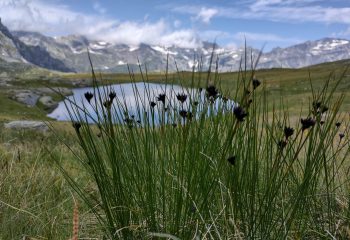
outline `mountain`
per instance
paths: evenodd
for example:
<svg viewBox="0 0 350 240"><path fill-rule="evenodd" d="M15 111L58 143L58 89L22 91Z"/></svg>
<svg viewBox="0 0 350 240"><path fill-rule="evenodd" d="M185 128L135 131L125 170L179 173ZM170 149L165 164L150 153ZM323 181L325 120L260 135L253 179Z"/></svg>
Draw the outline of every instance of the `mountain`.
<svg viewBox="0 0 350 240"><path fill-rule="evenodd" d="M298 68L317 64L326 62L330 62L339 60L348 59L350 58L350 41L343 39L325 38L320 40L314 41L310 41L289 47L285 48L275 48L270 52L263 54L259 63L259 67L262 68L283 67L288 68Z"/></svg>
<svg viewBox="0 0 350 240"><path fill-rule="evenodd" d="M207 69L211 61L218 63L220 71L230 71L239 69L240 64L244 63L245 51L243 47L235 49L226 49L212 43L205 42L197 49L189 48L154 46L143 44L136 46L130 46L123 44L116 44L88 39L84 36L74 35L59 37L49 37L39 33L19 31L11 32L0 22L0 58L7 62L20 62L34 65L53 70L68 72L90 72L90 66L87 51L89 51L95 70L107 72L128 72L128 67L136 71L140 62L149 72L164 71L167 65L167 56L169 56L168 63L168 71L182 70L190 71L193 67ZM251 66L250 60L252 55L255 60L259 57L258 68L273 68L277 67L290 68L298 68L320 63L346 59L350 59L350 41L345 39L325 38L320 40L307 42L285 48L276 48L269 52L260 54L259 50L247 47L247 65ZM214 58L211 57L214 49Z"/></svg>
<svg viewBox="0 0 350 240"><path fill-rule="evenodd" d="M128 68L127 63L132 69L136 70L139 63L146 66L148 71L165 71L167 64L167 56L168 58L168 65L169 71L184 70L192 70L193 67L198 67L200 61L203 69L207 69L211 60L213 48L215 49L215 55L219 55L220 70L226 71L236 69L240 62L242 53L245 52L243 48L232 50L224 49L213 43L204 42L201 48L194 49L192 48L181 48L174 46L167 47L161 46L153 46L145 44L141 44L137 46L130 46L123 44L114 44L103 41L99 41L89 40L82 36L73 35L62 37L48 37L38 33L26 32L21 31L19 32L13 32L14 35L29 46L40 46L48 52L53 57L62 61L68 66L73 66L75 71L80 72L90 71L90 66L87 51L88 48L95 69L106 72L127 72ZM257 55L259 51L254 49L248 48Z"/></svg>
<svg viewBox="0 0 350 240"><path fill-rule="evenodd" d="M28 63L44 68L66 72L74 71L74 69L66 66L64 62L51 56L51 54L44 49L39 45L28 45L24 43L10 32L1 22L1 18L0 20L0 58L8 62L17 62Z"/></svg>

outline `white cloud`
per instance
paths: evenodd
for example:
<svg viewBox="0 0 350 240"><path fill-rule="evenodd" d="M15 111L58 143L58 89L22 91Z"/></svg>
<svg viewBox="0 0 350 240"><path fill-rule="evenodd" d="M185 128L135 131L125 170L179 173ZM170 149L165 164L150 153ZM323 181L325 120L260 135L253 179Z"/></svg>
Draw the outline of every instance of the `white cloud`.
<svg viewBox="0 0 350 240"><path fill-rule="evenodd" d="M155 22L149 22L147 19L141 22L127 21L123 22L103 16L103 8L95 1L94 8L100 13L95 15L74 11L65 5L42 0L0 0L0 15L4 24L8 26L11 30L20 30L40 32L44 34L60 36L60 35L75 34L84 35L92 39L102 39L106 41L117 43L122 43L132 45L137 45L141 43L168 45L177 45L187 47L198 47L200 43L199 37L192 29L179 29L173 30L172 26L161 19Z"/></svg>
<svg viewBox="0 0 350 240"><path fill-rule="evenodd" d="M200 46L201 42L199 38L196 33L192 30L178 30L180 31L175 31L169 34L167 34L161 37L161 41L163 45L168 46L173 44L180 47L189 48L195 48Z"/></svg>
<svg viewBox="0 0 350 240"><path fill-rule="evenodd" d="M137 45L140 43L147 43L153 45L159 44L166 46L175 45L183 47L195 48L200 45L200 40L194 31L187 29L178 30L174 31L169 31L169 26L164 20L160 20L155 23L147 23L124 22L120 24L116 27L105 33L104 32L104 37L115 43L126 43L130 45Z"/></svg>
<svg viewBox="0 0 350 240"><path fill-rule="evenodd" d="M63 5L52 4L38 0L7 0L5 1L0 1L0 16L2 16L3 22L12 30L21 30L42 32L43 33L53 35L60 35L65 33L86 34L84 33L91 34L98 33L115 26L118 22L117 20L104 18L96 15L88 15L70 10L67 6Z"/></svg>
<svg viewBox="0 0 350 240"><path fill-rule="evenodd" d="M217 13L218 15L218 10L214 8L210 8L202 7L194 19L199 20L207 24L210 23L211 18L213 18Z"/></svg>
<svg viewBox="0 0 350 240"><path fill-rule="evenodd" d="M233 36L232 34L224 31L214 30L207 30L199 32L200 38L210 42L216 42L217 40L221 40L231 39L232 41Z"/></svg>
<svg viewBox="0 0 350 240"><path fill-rule="evenodd" d="M350 7L334 7L314 4L322 1L318 0L257 0L255 1L248 1L243 4L237 5L237 7L226 8L220 7L212 7L208 8L198 5L186 5L174 7L173 6L172 11L180 13L193 15L194 18L197 18L203 9L211 9L212 16L235 19L264 20L283 22L313 22L330 24L328 23L337 23L350 24ZM208 21L210 21L209 17Z"/></svg>

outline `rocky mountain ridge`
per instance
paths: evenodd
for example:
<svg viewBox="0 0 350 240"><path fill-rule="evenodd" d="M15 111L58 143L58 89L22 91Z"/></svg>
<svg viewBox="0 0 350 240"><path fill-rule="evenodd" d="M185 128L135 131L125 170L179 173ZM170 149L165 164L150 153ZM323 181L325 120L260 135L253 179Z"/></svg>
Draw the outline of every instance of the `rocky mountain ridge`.
<svg viewBox="0 0 350 240"><path fill-rule="evenodd" d="M227 49L204 41L202 46L196 49L184 48L173 46L168 47L143 44L136 46L130 46L123 44L114 44L103 41L90 40L83 36L73 35L61 37L49 37L39 33L19 31L11 33L0 21L0 59L9 62L20 62L34 65L53 70L68 72L85 72L90 71L90 65L87 53L89 51L95 69L105 72L127 72L129 68L136 70L139 63L147 67L148 71L156 72L165 70L168 62L169 72L178 70L191 71L193 67L207 69L212 58L214 48L214 63L217 59L219 71L230 71L239 69L241 63L244 58L245 49L241 47L236 49ZM247 47L248 56L247 63L251 66L250 59L252 54L254 60L259 57L258 68L273 68L277 67L290 68L298 68L316 64L350 58L350 41L345 39L325 38L320 40L310 41L285 48L276 48L269 52L260 54L259 50Z"/></svg>
<svg viewBox="0 0 350 240"><path fill-rule="evenodd" d="M0 58L7 62L15 62L30 63L34 65L52 70L62 71L65 72L74 71L74 69L67 67L64 62L51 56L52 55L40 46L42 45L28 45L15 36L9 31L7 27L2 24L0 18Z"/></svg>

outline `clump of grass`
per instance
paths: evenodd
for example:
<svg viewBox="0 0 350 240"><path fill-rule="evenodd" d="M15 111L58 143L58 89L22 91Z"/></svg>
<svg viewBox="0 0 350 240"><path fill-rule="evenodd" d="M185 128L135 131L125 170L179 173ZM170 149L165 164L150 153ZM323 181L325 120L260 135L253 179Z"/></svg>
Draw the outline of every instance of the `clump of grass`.
<svg viewBox="0 0 350 240"><path fill-rule="evenodd" d="M104 230L105 237L112 239L163 238L174 239L242 239L335 238L348 237L349 201L348 197L349 147L349 117L338 114L343 97L334 98L333 94L341 79L335 80L330 77L320 92L313 91L308 114L300 116L300 121L293 121L286 111L271 110L264 84L256 78L254 70L241 70L238 75L239 83L235 89L234 107L227 103L227 92L220 88L220 75L209 70L207 74L193 72L191 88L183 88L183 93L153 96L152 90L148 88L147 73L141 73L148 99L141 99L135 115L130 116L124 96L116 96L109 87L97 88L97 79L93 70L92 75L95 85L94 92L85 94L85 105L92 105L97 117L92 117L85 107L81 108L72 100L68 107L82 154L77 153L77 159L96 186L96 191L88 191L61 167L63 172L73 188L94 213ZM134 94L136 99L140 97L140 91L134 84ZM135 75L130 73L130 81L136 83ZM165 76L167 87L171 88L171 84ZM177 76L181 85L181 73ZM156 110L160 116L156 120ZM205 88L199 88L205 83Z"/></svg>

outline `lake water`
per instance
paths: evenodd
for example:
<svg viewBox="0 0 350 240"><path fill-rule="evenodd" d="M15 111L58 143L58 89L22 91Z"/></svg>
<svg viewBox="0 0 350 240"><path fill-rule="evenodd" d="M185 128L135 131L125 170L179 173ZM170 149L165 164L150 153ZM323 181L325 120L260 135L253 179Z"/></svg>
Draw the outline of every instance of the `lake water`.
<svg viewBox="0 0 350 240"><path fill-rule="evenodd" d="M230 100L223 102L221 98L216 100L211 105L206 95L205 90L184 88L180 86L148 83L128 83L126 84L117 84L93 89L93 87L73 89L73 95L68 97L65 101L60 102L57 108L51 113L47 115L59 121L70 121L79 119L78 115L85 121L92 123L100 119L106 118L107 109L103 106L103 102L107 99L110 92L115 92L117 96L113 99L112 114L113 122L120 123L129 123L133 121L138 124L153 123L157 124L162 123L172 123L181 121L184 117L179 115L180 111L196 112L196 116L205 109L207 114L216 113L219 111L231 110L235 104ZM90 91L94 96L89 103L83 94ZM182 103L175 97L179 94L187 95L187 99ZM160 94L165 94L165 104L157 99ZM152 102L156 104L154 107L151 106Z"/></svg>

